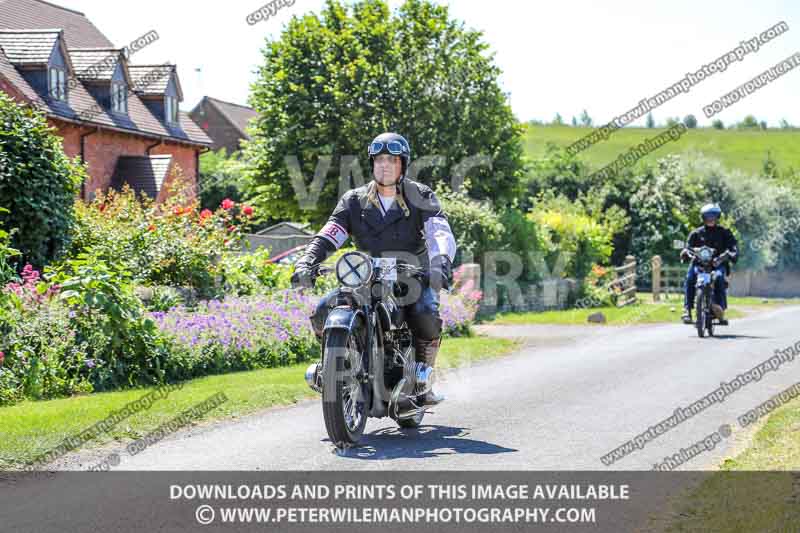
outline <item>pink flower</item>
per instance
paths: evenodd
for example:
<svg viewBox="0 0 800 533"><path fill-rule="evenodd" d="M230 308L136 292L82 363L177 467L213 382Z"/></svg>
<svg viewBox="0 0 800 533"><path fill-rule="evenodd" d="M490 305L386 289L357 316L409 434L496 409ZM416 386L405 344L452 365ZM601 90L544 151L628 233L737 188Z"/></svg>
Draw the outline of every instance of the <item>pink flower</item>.
<svg viewBox="0 0 800 533"><path fill-rule="evenodd" d="M4 352L0 351L0 365L1 367L4 361L5 356Z"/></svg>
<svg viewBox="0 0 800 533"><path fill-rule="evenodd" d="M254 208L248 205L245 205L242 210L245 215L249 217L253 215L254 213Z"/></svg>
<svg viewBox="0 0 800 533"><path fill-rule="evenodd" d="M231 209L235 206L235 202L228 198L227 198L222 201L221 205L222 209L226 210L230 210Z"/></svg>
<svg viewBox="0 0 800 533"><path fill-rule="evenodd" d="M208 218L213 216L213 212L211 210L207 209L203 209L200 214L199 216L201 220L204 220Z"/></svg>

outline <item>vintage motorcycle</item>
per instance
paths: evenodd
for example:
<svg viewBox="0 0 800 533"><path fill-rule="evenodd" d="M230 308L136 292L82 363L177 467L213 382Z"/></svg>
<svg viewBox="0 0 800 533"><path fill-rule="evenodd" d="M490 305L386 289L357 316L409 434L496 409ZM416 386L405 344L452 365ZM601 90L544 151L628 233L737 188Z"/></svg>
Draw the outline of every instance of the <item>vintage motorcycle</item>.
<svg viewBox="0 0 800 533"><path fill-rule="evenodd" d="M333 269L318 266L317 275L335 273L340 284L323 330L321 361L308 367L305 378L310 388L322 395L323 414L328 435L337 448L349 448L361 439L368 417L391 417L403 428L413 428L419 426L426 412L421 399L432 387L433 368L415 360L413 336L403 317L402 302L410 302L418 296L428 275L423 269L389 258L373 258L361 252L350 252L340 258Z"/></svg>
<svg viewBox="0 0 800 533"><path fill-rule="evenodd" d="M715 257L715 249L706 246L687 249L688 256L692 261L697 274L695 297L695 308L696 314L694 323L699 337L704 338L706 330L710 336L714 336L714 329L716 325L728 325L726 321L722 322L715 317L712 307L712 302L714 301L715 283L719 275L717 269L731 258L730 251L726 251Z"/></svg>

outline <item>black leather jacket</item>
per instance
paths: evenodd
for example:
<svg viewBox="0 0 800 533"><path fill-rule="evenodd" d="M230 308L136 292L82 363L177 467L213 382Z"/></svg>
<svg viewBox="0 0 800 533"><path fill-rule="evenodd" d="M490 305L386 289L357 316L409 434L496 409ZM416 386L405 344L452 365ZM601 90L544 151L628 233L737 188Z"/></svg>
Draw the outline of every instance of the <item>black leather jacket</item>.
<svg viewBox="0 0 800 533"><path fill-rule="evenodd" d="M344 244L351 237L357 249L374 257L394 257L409 263L416 256L417 265L427 269L430 265L430 259L439 255L445 255L453 262L456 251L456 243L445 214L433 191L426 185L406 178L398 194L402 194L403 202L395 200L385 215L375 194L373 183L351 190L344 194L325 225L307 246L303 256L297 263L298 268L316 266Z"/></svg>
<svg viewBox="0 0 800 533"><path fill-rule="evenodd" d="M715 255L718 255L728 250L734 251L737 255L731 259L731 263L736 263L738 259L738 244L736 239L732 232L728 229L720 226L709 227L704 225L691 232L687 240L686 248L690 248L708 246L715 250ZM726 263L726 273L730 274L730 268Z"/></svg>

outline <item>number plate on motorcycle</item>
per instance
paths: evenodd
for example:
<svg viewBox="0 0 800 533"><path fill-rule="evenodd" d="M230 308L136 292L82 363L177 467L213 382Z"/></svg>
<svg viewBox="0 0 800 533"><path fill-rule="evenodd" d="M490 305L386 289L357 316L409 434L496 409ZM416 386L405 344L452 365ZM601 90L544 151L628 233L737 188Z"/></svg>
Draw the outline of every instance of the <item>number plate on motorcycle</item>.
<svg viewBox="0 0 800 533"><path fill-rule="evenodd" d="M393 281L397 281L397 272L396 268L397 262L397 258L373 258L373 263L374 267L380 269L381 273L381 278L384 280Z"/></svg>

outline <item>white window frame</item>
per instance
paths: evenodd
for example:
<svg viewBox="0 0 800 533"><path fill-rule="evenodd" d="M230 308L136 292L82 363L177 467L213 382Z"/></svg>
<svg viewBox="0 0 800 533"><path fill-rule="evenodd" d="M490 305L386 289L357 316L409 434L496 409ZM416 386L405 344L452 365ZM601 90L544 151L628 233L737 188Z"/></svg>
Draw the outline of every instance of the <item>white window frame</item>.
<svg viewBox="0 0 800 533"><path fill-rule="evenodd" d="M59 101L67 101L67 94L66 71L63 69L52 66L48 68L48 94L50 98Z"/></svg>
<svg viewBox="0 0 800 533"><path fill-rule="evenodd" d="M165 96L165 116L168 123L174 124L178 124L178 114L177 99L173 97L169 96Z"/></svg>
<svg viewBox="0 0 800 533"><path fill-rule="evenodd" d="M127 114L128 110L127 93L127 86L123 83L116 82L111 84L111 109L113 112Z"/></svg>

